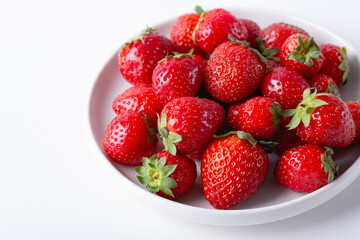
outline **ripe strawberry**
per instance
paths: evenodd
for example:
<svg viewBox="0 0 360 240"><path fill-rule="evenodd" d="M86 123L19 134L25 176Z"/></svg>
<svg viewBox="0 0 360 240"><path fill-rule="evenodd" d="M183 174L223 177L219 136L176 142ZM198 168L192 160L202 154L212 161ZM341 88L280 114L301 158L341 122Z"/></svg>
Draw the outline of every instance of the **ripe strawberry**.
<svg viewBox="0 0 360 240"><path fill-rule="evenodd" d="M340 93L337 85L331 77L327 75L323 74L316 74L310 78L308 82L311 88L316 88L318 93L331 93L337 96L340 96Z"/></svg>
<svg viewBox="0 0 360 240"><path fill-rule="evenodd" d="M142 83L151 83L152 79L152 73L154 68L158 61L162 59L169 54L173 49L170 40L160 35L156 34L152 28L149 28L139 34L139 36L134 39L129 43L125 43L121 49L118 56L118 63L120 71L124 78L124 79L134 85Z"/></svg>
<svg viewBox="0 0 360 240"><path fill-rule="evenodd" d="M138 112L143 114L149 118L151 128L157 128L157 115L160 114L162 109L164 105L159 102L155 93L151 85L152 84L140 84L131 87L117 97L113 102L113 109L117 115L121 113L121 112L126 111Z"/></svg>
<svg viewBox="0 0 360 240"><path fill-rule="evenodd" d="M200 15L192 13L188 14L185 14L180 16L175 22L172 27L170 37L172 45L175 47L176 51L182 53L186 53L193 49L194 53L197 54L203 55L204 54L203 50L199 47L193 39L193 33L197 24L198 24L200 17Z"/></svg>
<svg viewBox="0 0 360 240"><path fill-rule="evenodd" d="M248 100L242 104L235 118L230 121L235 124L235 130L239 130L247 132L253 136L258 139L267 139L273 137L276 133L279 127L281 119L281 108L277 102L270 98L259 96L260 97L255 97ZM231 116L236 114L230 114Z"/></svg>
<svg viewBox="0 0 360 240"><path fill-rule="evenodd" d="M291 117L287 116L283 116L282 120L281 121L280 127L276 134L271 140L272 141L277 143L274 148L274 152L278 155L281 156L283 153L291 148L306 144L306 143L301 140L296 134L296 130L294 129L290 130L285 127L291 120Z"/></svg>
<svg viewBox="0 0 360 240"><path fill-rule="evenodd" d="M312 37L308 37L302 34L294 34L287 38L283 44L281 48L279 53L280 59L282 65L290 68L297 71L305 77L310 77L316 74L320 69L324 61L324 58L321 53L320 48Z"/></svg>
<svg viewBox="0 0 360 240"><path fill-rule="evenodd" d="M222 43L228 41L228 35L230 34L240 41L248 39L248 33L246 28L243 23L239 21L229 12L223 9L213 9L207 12L206 12L198 6L196 6L195 11L200 15L200 19L198 24L195 29L194 34L195 39L197 43L204 51L208 53L212 53L214 49Z"/></svg>
<svg viewBox="0 0 360 240"><path fill-rule="evenodd" d="M279 52L281 47L285 41L288 37L294 34L299 33L303 34L307 36L308 35L306 31L296 26L281 22L279 23L274 23L265 28L261 31L259 36L257 40L258 45L261 52L267 59L273 60L275 59L279 61Z"/></svg>
<svg viewBox="0 0 360 240"><path fill-rule="evenodd" d="M255 92L260 85L260 83L265 74L265 64L266 60L254 49L250 48L246 42L240 42L230 36L231 41L226 42L217 47L211 55L207 65L205 77L205 86L210 95L216 99L225 102L234 102L239 101Z"/></svg>
<svg viewBox="0 0 360 240"><path fill-rule="evenodd" d="M175 55L168 56L164 59L158 63L154 70L152 78L153 88L158 97L159 101L163 104L167 103L173 99L180 97L191 96L189 97L195 96L201 84L203 72L197 61L193 59L191 51L190 53L184 54L175 53Z"/></svg>
<svg viewBox="0 0 360 240"><path fill-rule="evenodd" d="M268 171L269 161L267 154L251 135L239 130L234 136L232 132L224 136L213 140L207 147L204 152L201 163L201 176L205 197L210 203L214 207L218 209L227 209L244 201L252 197L262 184Z"/></svg>
<svg viewBox="0 0 360 240"><path fill-rule="evenodd" d="M242 23L243 23L246 28L248 33L248 37L247 41L249 42L251 47L256 48L257 46L257 44L256 39L258 35L259 35L261 30L259 25L255 22L253 20L247 19L237 19Z"/></svg>
<svg viewBox="0 0 360 240"><path fill-rule="evenodd" d="M282 109L288 109L295 108L302 99L302 95L305 89L309 88L309 85L305 78L303 78L301 74L289 68L285 67L278 67L267 73L263 80L261 84L261 89L262 95L273 99L280 104Z"/></svg>
<svg viewBox="0 0 360 240"><path fill-rule="evenodd" d="M345 103L339 98L333 94L325 93L316 94L317 92L310 94L310 88L304 91L302 103L301 101L296 109L289 109L282 112L286 116L293 116L291 122L286 126L290 129L296 129L297 134L301 140L307 143L330 147L345 147L351 144L355 137L356 126L349 110Z"/></svg>
<svg viewBox="0 0 360 240"><path fill-rule="evenodd" d="M309 193L314 191L324 186L333 181L336 170L332 158L333 152L331 148L325 148L315 145L308 144L300 146L288 150L281 156L276 166L274 173L275 179L284 186L298 192Z"/></svg>
<svg viewBox="0 0 360 240"><path fill-rule="evenodd" d="M157 146L157 138L154 130L149 127L149 120L143 115L139 113L126 111L127 112L122 112L115 117L107 127L103 141L103 146L106 153L109 157L119 163L127 165L140 165L143 157L149 157L155 153Z"/></svg>
<svg viewBox="0 0 360 240"><path fill-rule="evenodd" d="M173 199L185 194L190 190L196 180L197 174L195 162L184 155L179 154L174 156L164 151L154 155L150 158L142 158L143 165L135 168L136 172L140 175L137 178L141 184L146 185L149 191L155 193L160 196L169 199Z"/></svg>
<svg viewBox="0 0 360 240"><path fill-rule="evenodd" d="M346 102L347 107L348 107L351 114L355 123L356 129L356 135L354 141L355 142L359 141L360 139L360 101L355 102L351 101L350 102Z"/></svg>
<svg viewBox="0 0 360 240"><path fill-rule="evenodd" d="M181 97L173 100L166 104L162 111L162 115L158 123L158 128L163 140L164 145L166 150L175 155L177 150L181 153L187 154L202 150L213 137L223 122L225 117L225 112L221 105L210 100L194 97Z"/></svg>
<svg viewBox="0 0 360 240"><path fill-rule="evenodd" d="M331 76L333 79L338 85L345 84L348 77L349 69L349 65L348 60L347 51L345 47L341 48L335 45L331 44L321 44L320 47L321 48L321 52L323 55L325 59L322 68L320 69L320 73L321 73Z"/></svg>

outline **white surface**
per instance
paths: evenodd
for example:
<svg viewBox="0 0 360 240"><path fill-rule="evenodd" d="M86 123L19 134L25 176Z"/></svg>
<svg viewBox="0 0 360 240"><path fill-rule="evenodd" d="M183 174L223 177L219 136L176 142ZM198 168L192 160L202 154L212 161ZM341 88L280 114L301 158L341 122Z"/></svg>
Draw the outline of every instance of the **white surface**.
<svg viewBox="0 0 360 240"><path fill-rule="evenodd" d="M360 221L360 182L359 178L339 195L317 208L306 213L280 222L246 227L215 227L178 220L177 216L172 217L164 216L136 201L119 188L117 171L103 162L103 157L91 142L87 126L88 117L87 110L90 90L100 70L112 54L128 37L136 34L146 24L150 26L176 15L192 11L196 2L183 0L179 3L163 1L100 1L96 3L84 1L50 3L46 1L23 1L2 3L0 9L0 102L1 106L0 119L0 239L138 239L143 238L156 239L167 234L175 234L172 239L196 238L223 239L281 239L328 238L356 239L357 227ZM360 5L357 1L285 1L235 1L198 1L204 8L223 7L231 10L230 6L261 6L266 8L283 10L316 23L343 37L359 51L360 47L360 33L355 30L360 20L358 12Z"/></svg>

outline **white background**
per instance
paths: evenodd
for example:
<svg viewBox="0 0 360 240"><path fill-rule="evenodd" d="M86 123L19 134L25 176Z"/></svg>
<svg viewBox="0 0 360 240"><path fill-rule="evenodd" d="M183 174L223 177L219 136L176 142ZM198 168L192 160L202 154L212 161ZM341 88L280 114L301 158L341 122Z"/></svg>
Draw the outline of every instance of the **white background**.
<svg viewBox="0 0 360 240"><path fill-rule="evenodd" d="M356 239L360 221L360 177L339 195L317 208L295 217L274 223L243 227L220 227L197 224L162 215L133 199L119 188L118 179L98 150L94 148L88 126L88 104L91 88L104 64L123 42L147 25L151 26L174 16L193 11L194 5L199 4L205 9L222 7L231 11L231 6L257 7L282 10L314 22L343 37L359 51L360 47L360 18L358 1L282 1L278 0L266 1L186 1L67 1L35 1L9 1L0 3L0 239L162 239L166 237L172 239L300 239Z"/></svg>

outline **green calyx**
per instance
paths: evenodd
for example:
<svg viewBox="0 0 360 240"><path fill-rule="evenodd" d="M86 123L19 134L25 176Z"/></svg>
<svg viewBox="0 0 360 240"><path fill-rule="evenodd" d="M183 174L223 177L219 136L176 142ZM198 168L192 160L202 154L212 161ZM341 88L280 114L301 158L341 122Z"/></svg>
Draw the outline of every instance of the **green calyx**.
<svg viewBox="0 0 360 240"><path fill-rule="evenodd" d="M144 116L143 117L142 119L144 120L147 125L148 139L148 144L151 145L153 141L157 142L158 141L157 136L155 130L150 127L150 122L149 118L144 115L145 114L139 113Z"/></svg>
<svg viewBox="0 0 360 240"><path fill-rule="evenodd" d="M320 47L317 44L313 38L313 37L306 38L305 40L300 36L298 36L298 42L299 44L294 51L288 54L286 58L291 59L295 59L300 63L310 67L314 64L313 59L318 60L322 55Z"/></svg>
<svg viewBox="0 0 360 240"><path fill-rule="evenodd" d="M335 86L331 83L329 81L327 89L326 88L325 93L330 93L341 98L341 95L337 87L338 86Z"/></svg>
<svg viewBox="0 0 360 240"><path fill-rule="evenodd" d="M177 186L176 182L173 178L169 177L176 169L177 165L166 165L165 167L166 161L166 157L163 157L158 160L158 153L149 158L144 157L142 161L143 165L135 168L135 171L141 176L137 176L138 181L142 184L146 186L150 192L155 193L161 191L173 197L174 197L173 193L172 193L171 189Z"/></svg>
<svg viewBox="0 0 360 240"><path fill-rule="evenodd" d="M293 116L290 122L285 126L290 130L295 128L302 122L306 128L307 127L308 127L310 123L312 111L317 107L324 106L322 105L327 105L328 103L322 100L316 98L317 96L326 95L326 93L319 93L317 94L316 88L309 88L303 91L303 99L298 105L296 109L289 109L282 111L281 115L288 116ZM310 95L311 89L314 89L314 92Z"/></svg>
<svg viewBox="0 0 360 240"><path fill-rule="evenodd" d="M342 78L342 85L344 85L345 84L348 77L349 71L349 64L348 60L347 51L345 47L344 47L338 51L340 52L340 53L343 59L343 60L339 66L339 69L343 71L344 71Z"/></svg>
<svg viewBox="0 0 360 240"><path fill-rule="evenodd" d="M182 136L178 134L173 132L169 132L166 128L167 123L167 119L166 112L164 112L160 119L159 115L158 118L158 126L159 132L163 140L163 144L165 148L165 152L166 151L175 156L177 152L177 147L176 149L175 143L182 141Z"/></svg>
<svg viewBox="0 0 360 240"><path fill-rule="evenodd" d="M167 59L176 58L189 57L193 58L192 54L193 54L194 49L192 49L187 53L179 53L174 51L173 54L174 55L169 55L157 62L159 63L165 61Z"/></svg>
<svg viewBox="0 0 360 240"><path fill-rule="evenodd" d="M143 36L146 34L150 34L156 31L157 30L148 26L147 27L147 28L143 30L133 39L129 42L125 42L121 47L121 49L122 49L133 42L137 40L140 40L143 44L144 42Z"/></svg>
<svg viewBox="0 0 360 240"><path fill-rule="evenodd" d="M270 128L274 131L279 127L281 120L282 115L281 114L282 111L279 103L275 102L271 105L273 106L267 109L272 113L273 117L271 119L273 122L274 123L272 127Z"/></svg>
<svg viewBox="0 0 360 240"><path fill-rule="evenodd" d="M240 41L230 34L229 33L228 38L232 43L238 43L248 48L254 52L261 60L265 65L267 61L267 60L258 50L251 47L249 42L245 41Z"/></svg>
<svg viewBox="0 0 360 240"><path fill-rule="evenodd" d="M200 24L204 18L204 17L206 13L199 5L196 5L195 8L195 12L199 15L200 15L199 21L198 22L194 29L193 33L192 34L192 39L195 44L197 43L196 40L196 33L199 28Z"/></svg>
<svg viewBox="0 0 360 240"><path fill-rule="evenodd" d="M280 58L276 57L273 57L281 50L278 48L265 48L265 40L259 37L261 36L258 33L256 40L256 42L260 50L262 55L268 60L273 60L277 62L280 62Z"/></svg>
<svg viewBox="0 0 360 240"><path fill-rule="evenodd" d="M227 137L231 135L237 135L238 138L249 141L253 146L256 146L257 142L255 138L250 134L246 132L242 131L229 131L228 133L221 135L215 135L214 138L222 138Z"/></svg>
<svg viewBox="0 0 360 240"><path fill-rule="evenodd" d="M325 147L326 150L322 156L321 154L321 160L324 166L324 170L327 174L328 172L328 183L332 182L334 179L335 175L339 168L339 166L336 166L335 168L334 162L332 158L332 156L334 153L332 149L328 147Z"/></svg>

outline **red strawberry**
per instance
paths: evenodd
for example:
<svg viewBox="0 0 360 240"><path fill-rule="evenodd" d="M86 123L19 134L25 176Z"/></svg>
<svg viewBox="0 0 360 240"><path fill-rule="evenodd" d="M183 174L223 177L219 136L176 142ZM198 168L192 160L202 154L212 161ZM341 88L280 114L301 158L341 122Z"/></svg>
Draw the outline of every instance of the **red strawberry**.
<svg viewBox="0 0 360 240"><path fill-rule="evenodd" d="M156 34L152 28L148 28L143 32L136 38L129 43L125 43L119 53L118 59L118 63L120 71L125 79L132 84L136 85L142 83L151 83L152 79L152 73L154 68L158 61L162 59L169 54L172 50L172 46L170 40L160 35Z"/></svg>
<svg viewBox="0 0 360 240"><path fill-rule="evenodd" d="M360 140L360 101L355 102L351 101L350 102L346 102L347 107L348 107L351 114L355 123L356 129L356 136L354 140L354 142L356 142Z"/></svg>
<svg viewBox="0 0 360 240"><path fill-rule="evenodd" d="M281 64L292 69L297 71L305 77L310 77L316 74L320 69L324 61L324 58L321 53L320 48L312 37L308 37L302 34L294 34L287 38L283 44L279 52Z"/></svg>
<svg viewBox="0 0 360 240"><path fill-rule="evenodd" d="M227 209L244 201L252 197L262 184L268 171L269 161L267 154L251 135L239 130L236 135L224 136L213 140L207 147L204 152L201 163L201 176L205 197L210 203L214 207L218 209Z"/></svg>
<svg viewBox="0 0 360 240"><path fill-rule="evenodd" d="M197 43L205 52L210 53L218 46L222 43L228 41L228 35L230 34L240 41L247 40L248 36L247 30L243 23L239 21L229 12L223 9L215 9L205 12L198 6L196 6L195 11L200 15L200 19L198 24L195 29L195 38Z"/></svg>
<svg viewBox="0 0 360 240"><path fill-rule="evenodd" d="M335 45L331 44L320 44L321 52L323 55L325 59L322 68L320 69L320 73L321 73L331 76L333 79L338 85L345 84L346 81L348 77L349 70L349 66L346 48L345 47L341 48Z"/></svg>
<svg viewBox="0 0 360 240"><path fill-rule="evenodd" d="M151 85L152 84L140 84L131 87L124 92L115 99L113 103L113 109L115 113L119 114L124 111L140 112L149 118L151 128L157 128L157 114L160 114L162 109L164 105L159 102L155 93Z"/></svg>
<svg viewBox="0 0 360 240"><path fill-rule="evenodd" d="M283 114L287 116L293 116L292 121L286 126L290 129L296 129L297 134L301 140L307 143L330 147L345 147L351 144L355 137L356 127L354 121L348 108L342 100L333 94L325 93L316 94L316 91L310 95L310 89L304 90L303 101L299 103L296 109L290 109L283 111Z"/></svg>
<svg viewBox="0 0 360 240"><path fill-rule="evenodd" d="M325 148L315 145L308 144L300 146L288 150L282 155L277 164L274 173L275 179L284 186L298 192L310 193L324 186L333 181L336 170L332 159L333 151L329 148Z"/></svg>
<svg viewBox="0 0 360 240"><path fill-rule="evenodd" d="M270 140L277 143L274 148L275 153L281 156L283 153L291 148L306 144L306 143L301 140L296 134L296 130L294 129L290 130L285 127L291 120L291 117L285 116L284 116L281 121L280 127L276 134L276 135Z"/></svg>
<svg viewBox="0 0 360 240"><path fill-rule="evenodd" d="M108 156L117 162L127 165L140 165L143 157L149 157L155 153L157 146L157 138L154 130L149 127L149 120L143 115L139 113L126 111L128 112L122 112L115 117L107 127L103 141L103 146L105 151Z"/></svg>
<svg viewBox="0 0 360 240"><path fill-rule="evenodd" d="M203 154L202 151L197 151L186 155L187 157L194 161L201 161L202 155Z"/></svg>
<svg viewBox="0 0 360 240"><path fill-rule="evenodd" d="M159 154L155 154L150 158L142 158L143 165L135 168L136 172L140 175L137 178L141 184L146 185L149 191L168 199L173 199L185 194L190 190L196 180L197 174L195 162L184 155L179 154L174 156L167 152L160 152Z"/></svg>
<svg viewBox="0 0 360 240"><path fill-rule="evenodd" d="M231 104L228 110L227 117L227 121L230 128L230 129L235 130L237 129L237 124L236 124L238 116L239 116L240 110L245 101L242 101L238 102Z"/></svg>
<svg viewBox="0 0 360 240"><path fill-rule="evenodd" d="M210 95L216 99L225 102L234 102L239 101L255 92L260 85L260 83L265 74L265 64L266 60L256 50L251 48L244 42L240 42L230 36L228 37L233 40L224 43L217 47L211 55L207 65L205 77L205 86Z"/></svg>
<svg viewBox="0 0 360 240"><path fill-rule="evenodd" d="M285 41L288 37L294 34L299 33L306 35L308 35L306 31L298 27L293 25L281 22L279 23L274 23L267 27L261 31L258 39L257 40L259 48L261 52L266 58L271 59L278 59L279 55L278 53L281 47Z"/></svg>
<svg viewBox="0 0 360 240"><path fill-rule="evenodd" d="M200 17L198 14L190 13L192 14L185 14L180 16L175 22L172 27L171 32L171 42L175 48L177 52L184 53L186 53L193 49L194 53L202 55L203 54L204 54L203 50L199 47L193 39L193 33L197 24L198 24Z"/></svg>
<svg viewBox="0 0 360 240"><path fill-rule="evenodd" d="M203 74L202 70L197 61L192 58L191 52L186 54L182 54L176 53L172 56L168 56L163 60L158 63L154 70L152 78L153 88L158 97L159 101L163 104L167 103L173 99L180 97L191 96L195 96L201 84Z"/></svg>
<svg viewBox="0 0 360 240"><path fill-rule="evenodd" d="M203 150L222 124L225 117L225 112L221 105L217 103L207 99L192 97L181 97L173 100L166 104L162 111L162 115L158 125L159 131L163 139L163 142L166 150L175 155L177 150L181 153L187 154Z"/></svg>
<svg viewBox="0 0 360 240"><path fill-rule="evenodd" d="M317 92L322 93L331 93L337 96L340 96L339 90L337 85L331 77L327 75L323 74L317 74L315 75L309 79L308 84L309 82L310 87L318 89L317 90Z"/></svg>
<svg viewBox="0 0 360 240"><path fill-rule="evenodd" d="M236 117L230 121L235 124L235 130L239 130L247 132L253 136L258 139L267 139L273 137L276 133L279 127L281 119L281 108L277 102L270 98L259 96L260 97L255 97L248 100L242 104Z"/></svg>
<svg viewBox="0 0 360 240"><path fill-rule="evenodd" d="M242 23L243 23L246 28L248 33L248 37L247 41L249 42L251 47L256 48L257 46L257 44L256 39L258 35L259 35L261 30L259 25L255 22L253 20L247 19L237 19Z"/></svg>
<svg viewBox="0 0 360 240"><path fill-rule="evenodd" d="M309 88L309 85L305 78L297 72L289 68L285 67L278 67L267 73L263 80L261 84L261 89L262 95L273 99L280 104L282 109L286 109L295 108L302 99L302 95L305 89Z"/></svg>

